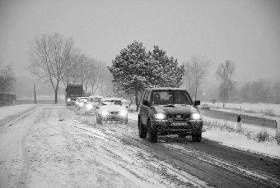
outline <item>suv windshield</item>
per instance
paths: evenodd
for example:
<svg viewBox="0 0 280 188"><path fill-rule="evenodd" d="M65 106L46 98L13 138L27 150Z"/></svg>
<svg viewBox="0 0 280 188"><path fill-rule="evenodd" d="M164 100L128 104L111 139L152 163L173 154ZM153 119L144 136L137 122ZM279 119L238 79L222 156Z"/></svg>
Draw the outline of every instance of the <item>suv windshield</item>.
<svg viewBox="0 0 280 188"><path fill-rule="evenodd" d="M153 91L152 96L152 104L159 105L177 104L184 104L191 105L192 103L192 102L189 96L186 91L178 90L164 90L162 91Z"/></svg>
<svg viewBox="0 0 280 188"><path fill-rule="evenodd" d="M122 102L119 100L105 100L103 103L103 104L108 105L122 105Z"/></svg>

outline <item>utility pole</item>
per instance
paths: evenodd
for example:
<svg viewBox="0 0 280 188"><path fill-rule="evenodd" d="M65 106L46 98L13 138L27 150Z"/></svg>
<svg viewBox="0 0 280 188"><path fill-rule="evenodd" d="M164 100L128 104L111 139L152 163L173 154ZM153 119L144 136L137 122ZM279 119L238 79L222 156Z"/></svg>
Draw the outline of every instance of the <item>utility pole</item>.
<svg viewBox="0 0 280 188"><path fill-rule="evenodd" d="M34 104L37 104L37 100L36 91L36 87L34 82Z"/></svg>

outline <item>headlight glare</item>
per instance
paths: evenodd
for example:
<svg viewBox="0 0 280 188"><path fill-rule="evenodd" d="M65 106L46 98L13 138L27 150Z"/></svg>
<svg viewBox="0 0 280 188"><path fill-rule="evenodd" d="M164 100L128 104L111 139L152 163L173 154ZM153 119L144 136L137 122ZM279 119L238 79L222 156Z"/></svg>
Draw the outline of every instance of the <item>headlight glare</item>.
<svg viewBox="0 0 280 188"><path fill-rule="evenodd" d="M162 120L166 118L166 115L162 113L157 113L156 115L155 113L155 118L159 120Z"/></svg>
<svg viewBox="0 0 280 188"><path fill-rule="evenodd" d="M127 115L127 111L125 110L121 110L120 113L121 116L126 116Z"/></svg>
<svg viewBox="0 0 280 188"><path fill-rule="evenodd" d="M101 110L101 115L104 116L105 116L109 115L108 111L104 110L102 112Z"/></svg>
<svg viewBox="0 0 280 188"><path fill-rule="evenodd" d="M86 106L87 110L91 110L93 108L92 104L87 104Z"/></svg>
<svg viewBox="0 0 280 188"><path fill-rule="evenodd" d="M72 100L69 98L67 98L67 102L70 102Z"/></svg>
<svg viewBox="0 0 280 188"><path fill-rule="evenodd" d="M193 120L197 120L201 119L201 117L199 113L193 113L191 116L191 117Z"/></svg>

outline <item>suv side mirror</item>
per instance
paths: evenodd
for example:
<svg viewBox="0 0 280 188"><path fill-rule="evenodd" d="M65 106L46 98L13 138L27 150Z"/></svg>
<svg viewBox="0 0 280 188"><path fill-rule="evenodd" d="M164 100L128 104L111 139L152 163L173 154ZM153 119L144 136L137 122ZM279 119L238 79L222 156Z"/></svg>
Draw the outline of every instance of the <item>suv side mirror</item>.
<svg viewBox="0 0 280 188"><path fill-rule="evenodd" d="M194 100L194 106L196 106L200 105L200 100L196 100L195 102Z"/></svg>
<svg viewBox="0 0 280 188"><path fill-rule="evenodd" d="M147 100L143 100L143 103L142 104L146 106L150 106L150 104Z"/></svg>

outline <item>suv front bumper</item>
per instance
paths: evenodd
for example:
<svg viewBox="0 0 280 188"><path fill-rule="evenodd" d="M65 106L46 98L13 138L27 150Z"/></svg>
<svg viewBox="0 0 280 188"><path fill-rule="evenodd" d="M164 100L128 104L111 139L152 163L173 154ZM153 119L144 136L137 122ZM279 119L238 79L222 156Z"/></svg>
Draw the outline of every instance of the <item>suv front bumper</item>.
<svg viewBox="0 0 280 188"><path fill-rule="evenodd" d="M188 134L198 134L202 132L203 121L201 120L196 120L182 121L178 122L165 120L156 120L152 121L152 127L156 129L159 134L181 134L179 133Z"/></svg>

